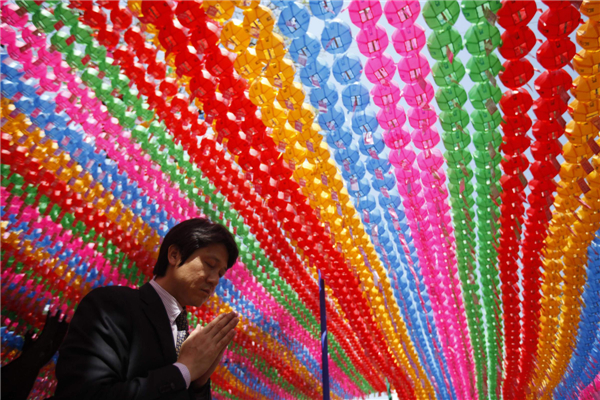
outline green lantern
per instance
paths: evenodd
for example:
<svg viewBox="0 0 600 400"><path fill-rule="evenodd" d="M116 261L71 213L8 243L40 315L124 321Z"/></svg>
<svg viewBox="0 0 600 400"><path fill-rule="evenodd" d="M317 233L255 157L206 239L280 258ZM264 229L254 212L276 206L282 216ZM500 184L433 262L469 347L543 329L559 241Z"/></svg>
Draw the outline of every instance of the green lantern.
<svg viewBox="0 0 600 400"><path fill-rule="evenodd" d="M459 168L463 166L469 165L473 158L470 152L465 149L454 151L448 151L443 154L450 168Z"/></svg>
<svg viewBox="0 0 600 400"><path fill-rule="evenodd" d="M434 31L429 37L427 41L427 45L432 58L438 61L449 60L450 52L453 58L463 49L463 38L456 29L450 27L449 29L441 31Z"/></svg>
<svg viewBox="0 0 600 400"><path fill-rule="evenodd" d="M501 7L501 2L497 0L470 0L461 2L461 8L464 16L470 23L475 24L479 22L487 19L490 11L494 15Z"/></svg>
<svg viewBox="0 0 600 400"><path fill-rule="evenodd" d="M455 24L460 14L460 5L455 1L449 0L447 1L443 0L441 1L427 1L423 7L422 13L426 23L431 29L438 30L444 30L449 28Z"/></svg>
<svg viewBox="0 0 600 400"><path fill-rule="evenodd" d="M476 131L492 131L497 129L502 121L502 116L501 118L500 112L496 111L493 115L486 110L475 110L471 115L471 121L473 126Z"/></svg>
<svg viewBox="0 0 600 400"><path fill-rule="evenodd" d="M495 152L501 144L503 140L501 134L496 130L490 130L488 131L478 131L474 133L473 138L473 143L478 151L489 151L489 143L491 142Z"/></svg>
<svg viewBox="0 0 600 400"><path fill-rule="evenodd" d="M465 68L462 62L459 58L454 58L452 64L448 59L444 59L437 62L433 65L432 70L432 75L436 84L439 86L444 86L460 82L463 78L466 72Z"/></svg>
<svg viewBox="0 0 600 400"><path fill-rule="evenodd" d="M65 25L69 27L75 27L79 22L78 17L72 10L68 8L67 4L60 2L54 9L54 16L56 20L61 21ZM70 33L74 34L73 32Z"/></svg>
<svg viewBox="0 0 600 400"><path fill-rule="evenodd" d="M465 35L465 46L468 52L473 55L480 55L489 54L501 44L501 39L499 29L485 21L483 21L470 26Z"/></svg>
<svg viewBox="0 0 600 400"><path fill-rule="evenodd" d="M471 141L471 137L465 129L463 132L456 130L454 131L449 131L443 132L441 136L445 149L449 151L455 151L461 149L466 149Z"/></svg>
<svg viewBox="0 0 600 400"><path fill-rule="evenodd" d="M462 131L468 133L466 129L470 122L470 117L468 113L464 110L458 108L454 108L453 110L440 112L440 116L439 120L443 130L448 132L457 131Z"/></svg>
<svg viewBox="0 0 600 400"><path fill-rule="evenodd" d="M487 82L480 83L476 83L473 87L469 92L469 98L474 108L480 110L487 110L486 104L490 99L494 103L498 103L502 96L502 90L498 87L494 87L491 83Z"/></svg>
<svg viewBox="0 0 600 400"><path fill-rule="evenodd" d="M469 166L465 166L465 168L454 168L448 169L447 174L450 183L455 184L459 184L461 180L470 181L473 177L473 170ZM465 172L467 173L465 176Z"/></svg>
<svg viewBox="0 0 600 400"><path fill-rule="evenodd" d="M497 56L493 53L486 55L474 56L467 61L466 69L471 80L475 82L490 82L490 77L496 77L503 68Z"/></svg>
<svg viewBox="0 0 600 400"><path fill-rule="evenodd" d="M442 88L437 89L435 96L439 107L442 111L450 111L456 108L462 108L466 103L468 99L467 94L463 87L457 84L452 84Z"/></svg>
<svg viewBox="0 0 600 400"><path fill-rule="evenodd" d="M56 18L51 12L44 8L39 8L32 14L32 21L36 28L42 30L47 34L55 31L54 25L56 24ZM29 3L34 4L36 3L28 1L23 3Z"/></svg>
<svg viewBox="0 0 600 400"><path fill-rule="evenodd" d="M85 44L87 46L93 46L92 31L89 27L77 21L71 28L71 34L75 36L77 42L81 44Z"/></svg>

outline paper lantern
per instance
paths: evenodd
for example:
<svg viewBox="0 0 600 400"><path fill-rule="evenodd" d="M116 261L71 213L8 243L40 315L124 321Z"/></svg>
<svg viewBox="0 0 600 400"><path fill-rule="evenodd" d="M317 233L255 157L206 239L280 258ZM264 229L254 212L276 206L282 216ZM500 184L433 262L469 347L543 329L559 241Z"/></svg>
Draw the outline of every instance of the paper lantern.
<svg viewBox="0 0 600 400"><path fill-rule="evenodd" d="M412 26L403 30L397 29L392 35L392 41L396 52L402 56L419 53L421 49L425 46L427 40L426 39L424 30L417 23Z"/></svg>
<svg viewBox="0 0 600 400"><path fill-rule="evenodd" d="M385 2L384 12L389 23L396 28L403 29L410 27L414 24L421 10L420 4L419 2L402 0L393 0Z"/></svg>
<svg viewBox="0 0 600 400"><path fill-rule="evenodd" d="M221 32L221 43L229 50L238 53L244 53L248 48L251 39L248 27L244 26L242 21L236 19L232 19L224 26Z"/></svg>
<svg viewBox="0 0 600 400"><path fill-rule="evenodd" d="M355 55L344 55L336 59L333 64L332 70L334 78L341 84L344 85L360 81L360 76L362 72L362 65L360 59Z"/></svg>
<svg viewBox="0 0 600 400"><path fill-rule="evenodd" d="M322 48L319 40L315 36L310 33L306 33L306 34L293 40L289 47L289 53L293 60L303 66L306 66L316 61Z"/></svg>
<svg viewBox="0 0 600 400"><path fill-rule="evenodd" d="M548 9L541 15L538 21L538 29L542 35L551 40L566 38L579 26L580 14L575 7L570 6L559 9Z"/></svg>
<svg viewBox="0 0 600 400"><path fill-rule="evenodd" d="M383 135L383 139L387 146L392 149L398 150L407 146L411 141L411 137L409 133L405 129L401 128L393 128L395 129L387 130Z"/></svg>
<svg viewBox="0 0 600 400"><path fill-rule="evenodd" d="M267 78L261 77L263 78L256 78L252 83L249 88L249 97L253 104L258 106L262 106L267 104L271 104L275 98L275 91L270 83Z"/></svg>
<svg viewBox="0 0 600 400"><path fill-rule="evenodd" d="M518 0L516 1L508 2L501 7L497 12L498 20L498 24L508 30L511 29L516 29L522 27L527 26L534 16L537 10L536 3L525 0Z"/></svg>
<svg viewBox="0 0 600 400"><path fill-rule="evenodd" d="M577 30L576 39L577 43L582 47L587 50L591 50L592 51L597 50L600 46L600 29L597 22L592 20L588 20Z"/></svg>
<svg viewBox="0 0 600 400"><path fill-rule="evenodd" d="M208 0L202 2L202 5L206 14L211 18L217 21L222 22L228 20L232 17L235 10L235 2L227 0L221 1Z"/></svg>
<svg viewBox="0 0 600 400"><path fill-rule="evenodd" d="M526 84L530 80L533 75L533 66L526 60L521 59L519 60L506 62L504 66L505 70L499 73L499 77L502 83L507 87L514 90Z"/></svg>
<svg viewBox="0 0 600 400"><path fill-rule="evenodd" d="M382 8L380 2L375 0L353 0L348 7L348 12L352 23L361 29L365 29L374 26L380 18L382 14Z"/></svg>
<svg viewBox="0 0 600 400"><path fill-rule="evenodd" d="M370 95L368 89L364 86L359 83L354 83L347 86L342 92L342 101L345 108L350 112L363 111L367 107L370 102Z"/></svg>
<svg viewBox="0 0 600 400"><path fill-rule="evenodd" d="M310 15L306 7L297 4L291 1L288 6L281 11L277 24L282 33L286 36L294 38L298 38L306 33L308 29L310 21Z"/></svg>
<svg viewBox="0 0 600 400"><path fill-rule="evenodd" d="M446 86L454 82L460 82L465 74L465 69L459 58L454 59L452 63L448 60L445 60L436 62L431 70L435 83L441 86ZM473 58L469 59L472 60Z"/></svg>
<svg viewBox="0 0 600 400"><path fill-rule="evenodd" d="M377 114L377 119L380 125L384 129L389 130L393 130L397 128L401 128L406 121L406 115L403 108L399 104L395 107L385 107L380 109Z"/></svg>
<svg viewBox="0 0 600 400"><path fill-rule="evenodd" d="M468 21L473 24L476 24L482 21L487 20L488 16L486 15L489 13L496 14L501 8L501 2L492 0L490 1L485 0L483 1L461 2L461 7L463 14Z"/></svg>
<svg viewBox="0 0 600 400"><path fill-rule="evenodd" d="M532 50L536 43L536 37L532 30L529 27L525 26L514 30L506 30L501 36L502 45L499 50L501 55L508 60L517 60L522 58Z"/></svg>
<svg viewBox="0 0 600 400"><path fill-rule="evenodd" d="M382 54L381 57L373 57L368 60L365 66L365 74L367 78L370 82L375 84L378 83L382 84L391 80L392 80L395 73L396 65L391 57L387 56L386 54Z"/></svg>
<svg viewBox="0 0 600 400"><path fill-rule="evenodd" d="M352 118L352 129L355 134L361 135L368 133L372 133L376 131L379 125L376 116L374 112L367 108L365 111L355 113Z"/></svg>
<svg viewBox="0 0 600 400"><path fill-rule="evenodd" d="M383 28L379 25L375 25L364 28L360 31L356 39L356 40L360 53L367 57L378 57L382 56L388 46L389 42L387 34Z"/></svg>
<svg viewBox="0 0 600 400"><path fill-rule="evenodd" d="M499 73L502 70L503 66L499 61L495 54L491 53L488 57L484 55L471 57L467 63L466 68L468 74L471 80L475 82L485 82L493 80ZM522 67L526 70L528 68Z"/></svg>
<svg viewBox="0 0 600 400"><path fill-rule="evenodd" d="M348 49L352 42L352 34L348 25L339 20L334 20L332 21L327 21L321 35L321 44L324 50L332 54L338 54L343 53Z"/></svg>
<svg viewBox="0 0 600 400"><path fill-rule="evenodd" d="M423 81L431 71L430 65L426 58L419 54L415 54L401 59L398 64L398 70L401 80L407 84L411 84Z"/></svg>
<svg viewBox="0 0 600 400"><path fill-rule="evenodd" d="M266 63L276 59L281 59L286 53L284 42L282 37L275 33L271 33L271 34L261 38L258 42L255 48L256 52L258 58L262 60Z"/></svg>
<svg viewBox="0 0 600 400"><path fill-rule="evenodd" d="M395 106L398 102L400 100L401 94L399 86L393 81L388 82L390 83L384 84L377 84L372 88L370 93L373 98L373 102L379 107Z"/></svg>
<svg viewBox="0 0 600 400"><path fill-rule="evenodd" d="M318 0L309 0L309 4L311 9L312 14L317 18L323 20L329 20L335 18L343 8L343 0L330 0L326 1Z"/></svg>
<svg viewBox="0 0 600 400"><path fill-rule="evenodd" d="M418 84L406 85L403 94L406 101L408 105L414 108L419 108L424 107L432 101L434 97L434 91L432 85L426 81L425 85Z"/></svg>
<svg viewBox="0 0 600 400"><path fill-rule="evenodd" d="M517 116L526 113L531 107L533 103L532 99L530 95L524 88L519 88L513 91L508 91L504 93L499 101L500 107L505 114L509 116Z"/></svg>
<svg viewBox="0 0 600 400"><path fill-rule="evenodd" d="M265 75L269 80L273 86L281 89L282 87L291 85L293 81L295 74L295 68L293 63L291 60L284 58L274 60L268 64L265 73Z"/></svg>
<svg viewBox="0 0 600 400"><path fill-rule="evenodd" d="M465 46L468 52L473 55L488 54L490 53L500 45L501 41L500 32L495 26L491 25L486 21L482 21L469 27L465 35Z"/></svg>
<svg viewBox="0 0 600 400"><path fill-rule="evenodd" d="M275 24L274 17L271 10L267 7L262 5L244 11L244 18L243 22L245 27L249 30L251 36L258 39L259 38L264 39L270 37L274 24Z"/></svg>
<svg viewBox="0 0 600 400"><path fill-rule="evenodd" d="M434 31L427 40L427 46L432 58L436 60L441 61L446 59L451 60L463 49L463 39L456 29L450 27L449 29L442 31Z"/></svg>
<svg viewBox="0 0 600 400"><path fill-rule="evenodd" d="M428 26L435 30L445 30L456 23L457 20L460 15L460 7L458 2L448 1L436 1L434 2L427 2L424 6L422 12Z"/></svg>
<svg viewBox="0 0 600 400"><path fill-rule="evenodd" d="M300 71L300 77L304 85L310 87L314 87L318 88L325 84L329 78L331 73L331 69L328 64L321 60L317 60L317 61L308 65Z"/></svg>
<svg viewBox="0 0 600 400"><path fill-rule="evenodd" d="M233 64L235 60L235 54L230 52L226 49L218 48L213 51L207 59L205 63L206 68L210 74L217 77L222 76L229 75L233 69Z"/></svg>
<svg viewBox="0 0 600 400"><path fill-rule="evenodd" d="M276 98L280 105L284 106L288 109L292 111L300 108L303 103L305 98L305 94L302 85L298 82L292 82L291 84L282 88L278 93L277 98Z"/></svg>
<svg viewBox="0 0 600 400"><path fill-rule="evenodd" d="M312 106L319 110L319 112L323 113L327 112L329 108L335 106L339 98L336 88L332 85L325 83L321 87L312 89L310 95L310 102Z"/></svg>
<svg viewBox="0 0 600 400"><path fill-rule="evenodd" d="M567 38L567 39L554 40L546 41L541 45L536 54L538 60L543 67L550 70L554 70L562 68L569 64L576 53L575 44Z"/></svg>
<svg viewBox="0 0 600 400"><path fill-rule="evenodd" d="M347 128L343 128L339 130L331 131L327 132L327 137L326 135L327 142L331 147L339 149L344 149L351 145L353 140L351 132Z"/></svg>
<svg viewBox="0 0 600 400"><path fill-rule="evenodd" d="M341 129L345 121L345 114L340 106L335 106L328 109L327 113L319 113L318 120L319 124L323 130L329 131Z"/></svg>
<svg viewBox="0 0 600 400"><path fill-rule="evenodd" d="M255 48L247 48L244 52L237 57L234 63L234 67L237 73L246 79L251 80L259 76L262 71L264 67L264 62L256 56Z"/></svg>

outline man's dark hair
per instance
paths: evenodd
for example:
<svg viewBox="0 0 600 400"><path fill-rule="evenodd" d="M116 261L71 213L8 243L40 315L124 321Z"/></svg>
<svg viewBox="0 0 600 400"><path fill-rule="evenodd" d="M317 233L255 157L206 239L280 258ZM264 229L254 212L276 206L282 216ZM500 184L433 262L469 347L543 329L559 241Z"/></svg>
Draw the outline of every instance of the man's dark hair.
<svg viewBox="0 0 600 400"><path fill-rule="evenodd" d="M226 248L228 254L227 269L231 268L238 258L239 252L237 245L231 232L224 226L204 218L194 218L182 222L172 228L166 235L161 245L158 258L153 271L156 276L165 276L169 264L168 259L168 250L171 245L176 245L181 255L181 265L186 262L191 255L197 250L213 244L223 244Z"/></svg>

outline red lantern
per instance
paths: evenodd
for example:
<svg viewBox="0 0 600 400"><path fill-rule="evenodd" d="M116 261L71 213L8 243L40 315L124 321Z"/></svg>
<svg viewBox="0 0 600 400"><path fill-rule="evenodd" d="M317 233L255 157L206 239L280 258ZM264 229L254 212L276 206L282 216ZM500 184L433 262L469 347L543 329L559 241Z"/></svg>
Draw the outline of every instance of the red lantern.
<svg viewBox="0 0 600 400"><path fill-rule="evenodd" d="M499 25L508 30L511 29L515 29L520 27L527 26L536 13L537 9L535 2L527 0L519 0L515 1L506 1L502 2L502 6L497 13L498 21Z"/></svg>
<svg viewBox="0 0 600 400"><path fill-rule="evenodd" d="M206 56L206 68L211 75L218 77L229 75L233 70L233 63L236 57L235 53L230 52L223 48L216 48L210 54Z"/></svg>
<svg viewBox="0 0 600 400"><path fill-rule="evenodd" d="M191 30L197 29L205 23L205 13L201 1L193 0L188 0L184 1L179 1L175 10L175 14L179 22L185 27Z"/></svg>
<svg viewBox="0 0 600 400"><path fill-rule="evenodd" d="M514 30L507 30L501 35L502 45L499 49L501 55L508 60L516 60L522 58L532 50L536 43L536 37L532 30L527 25Z"/></svg>
<svg viewBox="0 0 600 400"><path fill-rule="evenodd" d="M247 97L246 93L243 93L235 97L234 97L230 105L229 111L235 114L238 120L242 120L251 115L255 115L257 108Z"/></svg>
<svg viewBox="0 0 600 400"><path fill-rule="evenodd" d="M164 63L156 61L157 60L152 60L148 65L147 70L148 74L149 74L154 78L158 80L161 80L165 78L166 74L166 66Z"/></svg>
<svg viewBox="0 0 600 400"><path fill-rule="evenodd" d="M559 9L551 8L545 11L540 17L538 21L538 28L541 34L545 36L548 39L552 40L566 38L576 29L579 24L580 18L580 13L576 8L569 4L568 6ZM558 3L554 1L551 3Z"/></svg>
<svg viewBox="0 0 600 400"><path fill-rule="evenodd" d="M540 47L537 52L537 58L540 64L545 68L549 70L556 70L567 66L571 61L576 53L576 46L570 39L566 38L565 39L545 41Z"/></svg>
<svg viewBox="0 0 600 400"><path fill-rule="evenodd" d="M507 154L513 154L522 153L526 151L529 147L531 143L531 139L528 136L522 135L518 136L510 137L504 137L505 141L501 145L500 147L503 152Z"/></svg>
<svg viewBox="0 0 600 400"><path fill-rule="evenodd" d="M102 10L98 6L95 6L85 9L83 16L81 17L83 22L87 25L93 29L101 29L106 28L106 16Z"/></svg>
<svg viewBox="0 0 600 400"><path fill-rule="evenodd" d="M573 81L570 75L563 69L552 71L544 71L534 82L534 89L544 98L548 98L561 95L561 92L566 92L571 89Z"/></svg>
<svg viewBox="0 0 600 400"><path fill-rule="evenodd" d="M506 91L503 95L499 102L500 107L504 114L508 116L517 116L526 113L531 107L533 103L532 99L530 95L526 90L520 88L513 91Z"/></svg>
<svg viewBox="0 0 600 400"><path fill-rule="evenodd" d="M146 24L152 24L159 28L161 28L167 24L170 23L173 18L173 12L172 3L168 1L162 1L155 0L151 1L141 1L141 9L143 16L139 17L140 21Z"/></svg>
<svg viewBox="0 0 600 400"><path fill-rule="evenodd" d="M567 111L567 103L560 98L556 96L549 98L539 98L534 102L533 109L535 114L539 120L562 120L562 114Z"/></svg>
<svg viewBox="0 0 600 400"><path fill-rule="evenodd" d="M231 98L236 97L243 94L246 89L247 91L248 85L247 80L240 78L236 71L233 71L230 75L226 75L220 78L218 88L221 93L227 98Z"/></svg>
<svg viewBox="0 0 600 400"><path fill-rule="evenodd" d="M202 66L200 59L197 54L195 48L191 46L186 46L186 48L182 48L177 54L175 62L177 67L176 72L178 76L184 76L193 77L197 75L200 71Z"/></svg>
<svg viewBox="0 0 600 400"><path fill-rule="evenodd" d="M562 146L559 140L553 139L554 140L542 141L535 141L531 146L531 152L534 159L542 161L550 158L555 157L562 153Z"/></svg>
<svg viewBox="0 0 600 400"><path fill-rule="evenodd" d="M508 61L503 64L505 70L499 73L499 77L502 83L507 87L511 89L516 89L524 85L532 78L534 71L533 67L529 61L522 59L518 60Z"/></svg>
<svg viewBox="0 0 600 400"><path fill-rule="evenodd" d="M98 30L97 39L100 45L104 46L108 49L112 49L116 47L119 43L120 37L118 33L114 31L111 26L107 26L106 28Z"/></svg>
<svg viewBox="0 0 600 400"><path fill-rule="evenodd" d="M207 50L215 48L220 40L220 27L212 22L206 20L205 24L199 24L198 29L192 31L192 34L190 40L191 44L196 48L199 54L204 54Z"/></svg>
<svg viewBox="0 0 600 400"><path fill-rule="evenodd" d="M188 42L188 38L178 21L173 21L175 22L169 20L161 27L159 32L158 37L160 43L165 49L167 53L177 53L187 48Z"/></svg>
<svg viewBox="0 0 600 400"><path fill-rule="evenodd" d="M114 28L119 31L126 29L131 25L132 21L132 17L128 9L124 8L118 8L118 2L113 2L117 5L111 9L110 18Z"/></svg>
<svg viewBox="0 0 600 400"><path fill-rule="evenodd" d="M215 78L206 71L202 70L197 74L190 80L189 86L191 93L192 97L191 101L194 98L204 99L205 97L210 98L215 94L216 88L216 82Z"/></svg>

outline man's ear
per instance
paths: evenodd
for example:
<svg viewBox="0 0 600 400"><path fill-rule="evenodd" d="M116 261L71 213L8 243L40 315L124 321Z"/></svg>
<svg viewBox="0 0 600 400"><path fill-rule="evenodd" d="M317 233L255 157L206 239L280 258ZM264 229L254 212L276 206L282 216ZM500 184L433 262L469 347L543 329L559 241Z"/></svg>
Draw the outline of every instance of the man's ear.
<svg viewBox="0 0 600 400"><path fill-rule="evenodd" d="M171 265L176 267L180 265L181 261L181 255L179 250L177 246L175 245L170 245L168 251L168 258L169 266L172 266Z"/></svg>

